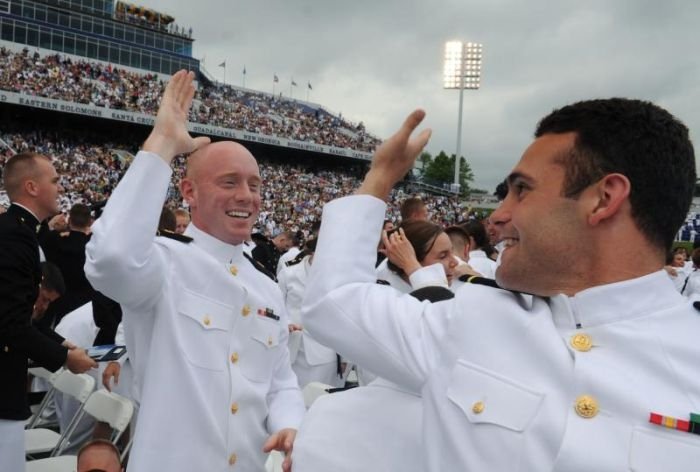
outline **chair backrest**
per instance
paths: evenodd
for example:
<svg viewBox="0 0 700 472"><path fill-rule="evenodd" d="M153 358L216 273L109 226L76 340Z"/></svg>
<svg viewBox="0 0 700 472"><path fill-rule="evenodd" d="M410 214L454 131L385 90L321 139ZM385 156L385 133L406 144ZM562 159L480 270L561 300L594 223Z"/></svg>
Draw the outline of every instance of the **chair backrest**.
<svg viewBox="0 0 700 472"><path fill-rule="evenodd" d="M95 383L95 378L86 374L74 374L70 371L64 370L55 380L53 386L59 391L74 398L81 403L85 403L94 389Z"/></svg>
<svg viewBox="0 0 700 472"><path fill-rule="evenodd" d="M25 428L30 429L36 428L40 424L43 413L52 401L56 388L55 383L58 378L64 372L63 368L58 369L57 371L53 373L42 367L36 367L28 369L28 372L36 377L44 379L48 381L50 386L38 408Z"/></svg>
<svg viewBox="0 0 700 472"><path fill-rule="evenodd" d="M68 445L68 440L86 412L98 421L108 423L114 431L110 440L116 444L123 433L128 427L133 413L133 404L129 399L103 389L93 392L82 406L73 419L65 432L56 448L51 453L52 457L59 456Z"/></svg>
<svg viewBox="0 0 700 472"><path fill-rule="evenodd" d="M99 421L107 423L114 429L121 433L128 427L133 413L133 403L128 399L117 394L101 389L93 393L85 404L84 410L89 414Z"/></svg>
<svg viewBox="0 0 700 472"><path fill-rule="evenodd" d="M61 369L53 373L46 369L42 367L33 367L28 369L28 373L36 377L41 378L50 382L53 375L60 373Z"/></svg>

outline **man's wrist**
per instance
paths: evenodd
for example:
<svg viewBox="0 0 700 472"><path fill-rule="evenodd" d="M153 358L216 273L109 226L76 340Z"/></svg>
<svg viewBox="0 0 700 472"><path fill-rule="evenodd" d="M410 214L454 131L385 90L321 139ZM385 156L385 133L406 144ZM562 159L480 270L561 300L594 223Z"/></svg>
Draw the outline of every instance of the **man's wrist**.
<svg viewBox="0 0 700 472"><path fill-rule="evenodd" d="M144 143L142 150L148 152L158 155L162 159L169 165L175 156L174 148L169 143L170 139L159 134L151 133Z"/></svg>
<svg viewBox="0 0 700 472"><path fill-rule="evenodd" d="M383 176L381 172L371 168L366 175L361 185L356 192L356 194L364 194L371 195L383 200L388 200L389 195L394 183L387 182L387 179Z"/></svg>

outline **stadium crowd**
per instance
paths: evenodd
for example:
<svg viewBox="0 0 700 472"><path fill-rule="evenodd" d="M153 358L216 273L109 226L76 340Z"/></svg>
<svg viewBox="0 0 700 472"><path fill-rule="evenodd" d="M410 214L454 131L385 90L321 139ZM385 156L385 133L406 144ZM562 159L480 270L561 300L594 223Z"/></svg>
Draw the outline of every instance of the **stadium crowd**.
<svg viewBox="0 0 700 472"><path fill-rule="evenodd" d="M131 155L137 152L136 143L94 142L68 139L57 133L24 130L16 133L0 133L0 138L7 146L0 145L0 169L14 152L32 151L51 156L61 178L61 184L64 190L60 197L60 209L66 213L74 203L81 203L91 206L106 200L128 167ZM267 236L272 237L283 231L301 232L308 235L314 222L319 220L323 203L348 193L359 184L358 172L350 168L329 170L324 168L260 161L264 195L263 204L256 229ZM446 226L469 219L485 217L485 213L464 208L459 198L419 193L410 193L399 187L392 195L392 203L386 217L393 222L400 221L400 203L413 195L422 198L434 221ZM174 183L170 186L167 206L174 210L184 205L178 187ZM174 168L177 183L184 175L184 159L178 159ZM0 205L8 206L7 195L0 189ZM114 150L125 150L124 154L116 154Z"/></svg>
<svg viewBox="0 0 700 472"><path fill-rule="evenodd" d="M58 54L42 56L37 52L31 53L27 48L18 53L1 47L0 52L0 89L24 94L154 115L164 86L163 78L151 73L139 73L93 61L71 59ZM373 150L380 141L368 133L362 123L354 125L339 116L335 116L320 107L245 89L238 89L227 85L199 86L189 118L193 122L337 147L369 152Z"/></svg>

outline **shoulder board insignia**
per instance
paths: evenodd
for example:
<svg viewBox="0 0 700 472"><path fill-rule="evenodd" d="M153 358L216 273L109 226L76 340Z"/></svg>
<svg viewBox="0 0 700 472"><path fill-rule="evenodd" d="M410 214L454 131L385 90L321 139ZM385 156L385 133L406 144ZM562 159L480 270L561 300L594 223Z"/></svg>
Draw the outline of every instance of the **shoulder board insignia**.
<svg viewBox="0 0 700 472"><path fill-rule="evenodd" d="M286 262L285 261L285 266L290 267L299 264L303 259L303 258L307 256L307 252L303 249L299 254L292 259Z"/></svg>
<svg viewBox="0 0 700 472"><path fill-rule="evenodd" d="M432 303L438 302L454 298L454 293L450 290L444 287L438 286L428 286L413 291L409 294L420 301L424 301L426 300Z"/></svg>
<svg viewBox="0 0 700 472"><path fill-rule="evenodd" d="M159 230L156 232L156 236L160 236L175 240L181 242L185 243L189 243L193 241L193 238L185 235L176 233L172 231L166 230Z"/></svg>
<svg viewBox="0 0 700 472"><path fill-rule="evenodd" d="M499 286L495 280L483 277L477 276L467 275L463 275L459 277L460 281L471 284L483 285L508 291L515 294L528 294L526 293L507 289Z"/></svg>
<svg viewBox="0 0 700 472"><path fill-rule="evenodd" d="M460 281L467 283L489 286L495 288L501 288L494 279L491 279L483 277L471 275L466 275L466 274L459 277Z"/></svg>
<svg viewBox="0 0 700 472"><path fill-rule="evenodd" d="M382 285L390 286L391 285L388 281L380 279L377 279L376 282L377 284Z"/></svg>
<svg viewBox="0 0 700 472"><path fill-rule="evenodd" d="M265 268L262 264L253 258L245 252L242 253L249 262L259 271L269 278L275 282L277 282L276 276Z"/></svg>

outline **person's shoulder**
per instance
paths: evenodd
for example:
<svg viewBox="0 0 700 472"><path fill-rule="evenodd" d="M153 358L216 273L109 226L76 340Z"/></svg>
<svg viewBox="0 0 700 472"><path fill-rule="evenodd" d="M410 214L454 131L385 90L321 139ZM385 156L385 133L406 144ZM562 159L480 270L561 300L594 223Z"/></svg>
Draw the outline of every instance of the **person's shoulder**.
<svg viewBox="0 0 700 472"><path fill-rule="evenodd" d="M249 255L245 252L242 252L244 256L248 261L258 272L266 277L276 284L277 279L274 273L270 272L263 264L258 261L253 257Z"/></svg>
<svg viewBox="0 0 700 472"><path fill-rule="evenodd" d="M174 241L185 244L190 244L193 240L193 238L188 236L171 231L167 230L158 230L155 236L165 238L169 240Z"/></svg>

